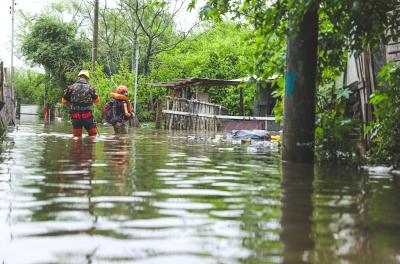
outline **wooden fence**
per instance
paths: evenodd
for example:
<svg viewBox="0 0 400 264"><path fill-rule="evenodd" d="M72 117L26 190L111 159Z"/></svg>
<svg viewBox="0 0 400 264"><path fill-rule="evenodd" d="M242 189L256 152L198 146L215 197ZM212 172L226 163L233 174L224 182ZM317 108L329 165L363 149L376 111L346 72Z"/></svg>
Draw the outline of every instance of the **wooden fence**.
<svg viewBox="0 0 400 264"><path fill-rule="evenodd" d="M169 129L186 130L184 129L193 130L201 130L214 131L218 130L218 120L213 116L227 113L227 109L224 107L219 105L201 101L195 100L190 100L182 98L176 98L172 99L168 95L166 98L166 108L163 112L165 115L166 119L165 127Z"/></svg>
<svg viewBox="0 0 400 264"><path fill-rule="evenodd" d="M188 130L216 131L224 130L224 124L226 121L235 122L238 124L241 122L249 122L247 121L262 123L262 126L257 125L257 128L267 129L268 125L268 122L275 122L275 117L263 117L241 116L231 116L227 115L227 108L220 105L194 100L190 100L182 98L176 98L172 99L168 95L166 98L166 108L163 112L165 116L165 129Z"/></svg>

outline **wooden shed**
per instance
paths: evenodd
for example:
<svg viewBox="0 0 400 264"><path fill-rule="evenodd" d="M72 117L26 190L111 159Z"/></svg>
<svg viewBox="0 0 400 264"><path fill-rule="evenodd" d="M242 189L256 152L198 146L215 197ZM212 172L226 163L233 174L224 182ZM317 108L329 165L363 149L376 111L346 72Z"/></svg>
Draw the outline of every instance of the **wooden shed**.
<svg viewBox="0 0 400 264"><path fill-rule="evenodd" d="M378 84L377 75L384 65L389 61L400 62L400 41L393 41L386 45L381 44L379 48L373 51L369 48L367 48L358 56L351 55L348 59L346 68L342 76L337 81L337 87L348 87L352 92L352 94L348 100L346 113L349 117L357 119L361 121L361 126L355 128L361 137L360 140L364 147L368 145L370 135L363 133L368 125L373 119L373 115L374 107L369 103L369 99L376 89L380 89L377 84Z"/></svg>
<svg viewBox="0 0 400 264"><path fill-rule="evenodd" d="M208 78L190 78L188 79L177 79L170 82L147 83L146 85L150 87L160 87L167 88L166 96L165 107L162 111L165 117L165 128L169 129L219 131L228 131L238 129L274 129L278 130L281 128L275 124L275 118L272 116L244 116L243 93L243 88L239 88L239 102L240 116L228 116L226 108L221 105L210 103L207 88L213 87L221 89L228 86L237 86L244 81L240 79L236 80L206 79Z"/></svg>

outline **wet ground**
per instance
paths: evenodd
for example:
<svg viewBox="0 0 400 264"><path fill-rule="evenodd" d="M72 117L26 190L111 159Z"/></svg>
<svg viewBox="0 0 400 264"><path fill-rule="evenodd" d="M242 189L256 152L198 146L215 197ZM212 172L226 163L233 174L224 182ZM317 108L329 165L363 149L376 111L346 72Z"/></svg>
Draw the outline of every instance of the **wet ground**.
<svg viewBox="0 0 400 264"><path fill-rule="evenodd" d="M339 167L315 167L281 164L277 151L268 147L260 148L203 141L190 140L192 136L148 129L131 130L129 135L116 137L109 128L102 128L98 137L94 139L86 137L80 140L72 140L68 124L55 122L45 127L33 116L25 116L16 128L11 129L0 147L0 263L191 263L400 263L400 178L386 174L367 174L351 169Z"/></svg>

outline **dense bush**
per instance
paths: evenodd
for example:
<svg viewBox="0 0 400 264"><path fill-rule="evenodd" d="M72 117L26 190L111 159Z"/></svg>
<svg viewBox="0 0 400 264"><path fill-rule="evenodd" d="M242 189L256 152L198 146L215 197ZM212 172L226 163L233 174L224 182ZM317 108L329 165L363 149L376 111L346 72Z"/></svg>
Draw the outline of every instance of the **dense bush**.
<svg viewBox="0 0 400 264"><path fill-rule="evenodd" d="M15 90L15 94L17 99L19 103L26 104L41 104L44 96L45 87L46 83L46 79L44 74L33 71L34 70L17 69L14 74Z"/></svg>
<svg viewBox="0 0 400 264"><path fill-rule="evenodd" d="M358 121L346 115L346 104L351 94L350 88L336 88L334 82L320 87L317 96L316 128L315 133L316 151L317 159L322 162L327 162L354 163L359 162L359 151L357 150L356 143L359 135L354 135L355 128L359 125Z"/></svg>
<svg viewBox="0 0 400 264"><path fill-rule="evenodd" d="M371 147L369 153L369 155L372 161L387 164L392 164L399 168L400 164L400 95L400 69L399 65L390 62L381 70L378 76L381 78L380 89L375 91L371 97L370 102L375 108L374 114L375 120L369 126L367 132L369 132L371 136Z"/></svg>

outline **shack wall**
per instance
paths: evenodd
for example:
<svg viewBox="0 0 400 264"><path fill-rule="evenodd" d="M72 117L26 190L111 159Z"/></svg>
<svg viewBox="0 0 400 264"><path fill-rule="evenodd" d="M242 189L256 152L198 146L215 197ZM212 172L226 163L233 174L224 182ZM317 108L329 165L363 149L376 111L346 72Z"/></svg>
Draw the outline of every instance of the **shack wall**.
<svg viewBox="0 0 400 264"><path fill-rule="evenodd" d="M7 79L7 72L3 65L3 61L0 61L0 136L3 136L6 132L8 125L15 125L16 113L16 103L14 91L12 87L8 84Z"/></svg>

